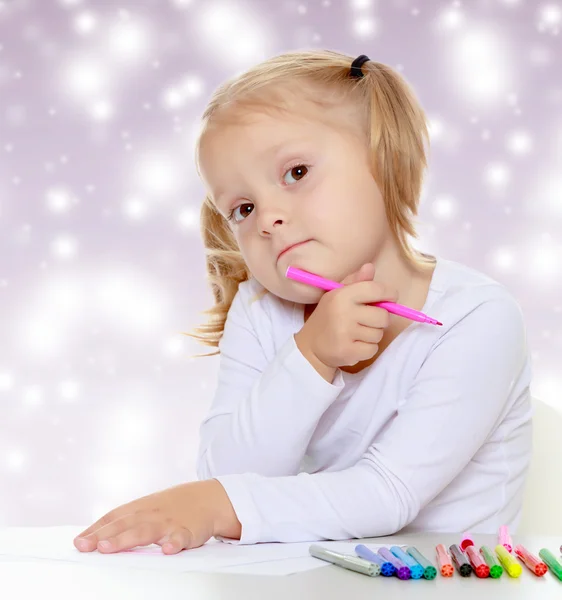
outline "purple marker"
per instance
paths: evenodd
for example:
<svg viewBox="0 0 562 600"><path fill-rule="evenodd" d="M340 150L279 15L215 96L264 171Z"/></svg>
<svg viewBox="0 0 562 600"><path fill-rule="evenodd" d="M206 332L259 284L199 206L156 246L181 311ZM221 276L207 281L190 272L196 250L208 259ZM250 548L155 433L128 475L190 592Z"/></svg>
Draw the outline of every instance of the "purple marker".
<svg viewBox="0 0 562 600"><path fill-rule="evenodd" d="M411 573L410 568L406 565L399 559L395 556L386 548L381 548L378 552L380 556L393 565L396 569L396 573L399 579L403 580L407 580L411 578Z"/></svg>

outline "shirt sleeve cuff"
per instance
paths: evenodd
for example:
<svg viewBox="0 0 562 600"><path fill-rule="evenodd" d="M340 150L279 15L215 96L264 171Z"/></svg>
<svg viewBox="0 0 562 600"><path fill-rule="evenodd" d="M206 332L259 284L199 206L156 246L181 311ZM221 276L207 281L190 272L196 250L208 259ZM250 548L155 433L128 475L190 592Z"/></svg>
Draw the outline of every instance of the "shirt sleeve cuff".
<svg viewBox="0 0 562 600"><path fill-rule="evenodd" d="M224 487L238 519L241 524L241 535L240 540L216 536L217 539L223 542L238 545L246 545L258 543L260 540L260 533L261 529L260 514L253 500L249 490L243 479L249 475L241 476L237 474L218 476L214 478Z"/></svg>
<svg viewBox="0 0 562 600"><path fill-rule="evenodd" d="M344 386L344 382L341 370L337 369L333 380L331 383L322 377L304 356L301 352L292 334L279 353L286 368L295 376L299 378L308 393L323 395L326 393L335 392L339 393Z"/></svg>

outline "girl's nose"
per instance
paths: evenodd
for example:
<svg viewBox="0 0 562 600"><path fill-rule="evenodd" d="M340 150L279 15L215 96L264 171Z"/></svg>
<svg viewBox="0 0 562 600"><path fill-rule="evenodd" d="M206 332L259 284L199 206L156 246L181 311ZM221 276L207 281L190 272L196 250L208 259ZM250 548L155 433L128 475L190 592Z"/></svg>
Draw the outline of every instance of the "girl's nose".
<svg viewBox="0 0 562 600"><path fill-rule="evenodd" d="M261 214L258 215L257 224L261 235L265 236L270 235L275 228L287 224L288 220L288 216L285 210L278 207L272 207L261 211Z"/></svg>

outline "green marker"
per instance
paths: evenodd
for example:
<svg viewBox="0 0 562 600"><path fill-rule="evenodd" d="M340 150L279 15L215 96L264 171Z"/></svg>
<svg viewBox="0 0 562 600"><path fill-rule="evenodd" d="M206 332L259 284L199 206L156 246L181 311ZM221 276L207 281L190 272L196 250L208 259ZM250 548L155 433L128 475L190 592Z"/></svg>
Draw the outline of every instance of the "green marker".
<svg viewBox="0 0 562 600"><path fill-rule="evenodd" d="M414 560L422 566L424 570L423 577L428 580L431 580L435 578L437 574L437 571L434 565L428 560L414 547L408 547L407 552Z"/></svg>
<svg viewBox="0 0 562 600"><path fill-rule="evenodd" d="M544 548L539 551L539 555L549 568L558 578L558 579L562 580L562 565L552 553L548 549Z"/></svg>
<svg viewBox="0 0 562 600"><path fill-rule="evenodd" d="M493 553L490 548L486 546L482 546L480 549L480 553L481 553L486 563L490 569L490 577L495 578L501 577L503 573L503 569L495 557Z"/></svg>

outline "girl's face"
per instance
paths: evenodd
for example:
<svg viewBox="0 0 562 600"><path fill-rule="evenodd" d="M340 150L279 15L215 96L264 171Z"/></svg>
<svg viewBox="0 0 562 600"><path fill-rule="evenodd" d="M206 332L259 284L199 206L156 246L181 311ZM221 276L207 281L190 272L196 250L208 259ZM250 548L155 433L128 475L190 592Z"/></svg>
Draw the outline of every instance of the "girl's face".
<svg viewBox="0 0 562 600"><path fill-rule="evenodd" d="M243 257L251 273L260 284L275 295L288 300L305 304L317 303L323 292L284 277L289 265L339 281L366 262L375 261L393 243L385 213L382 196L370 171L367 138L344 115L341 123L331 126L317 119L298 115L289 118L258 113L240 123L208 130L202 137L199 150L200 170L203 181L218 210L229 222Z"/></svg>

